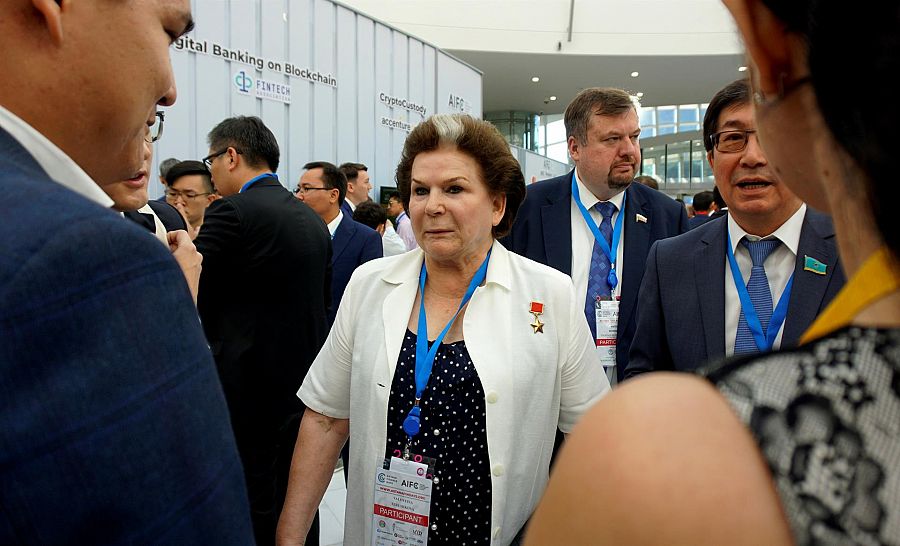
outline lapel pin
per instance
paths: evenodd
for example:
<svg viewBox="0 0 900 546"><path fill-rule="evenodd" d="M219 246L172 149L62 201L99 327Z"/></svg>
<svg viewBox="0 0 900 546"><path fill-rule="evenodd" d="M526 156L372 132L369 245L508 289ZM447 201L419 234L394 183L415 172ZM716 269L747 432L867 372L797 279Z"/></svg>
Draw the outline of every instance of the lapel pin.
<svg viewBox="0 0 900 546"><path fill-rule="evenodd" d="M540 333L544 333L543 330L544 323L541 322L539 317L543 312L544 304L536 301L532 301L530 305L530 312L534 318L534 322L529 325L533 328L535 334Z"/></svg>
<svg viewBox="0 0 900 546"><path fill-rule="evenodd" d="M648 222L647 217L644 216L640 214L636 214L635 220L639 223L646 223Z"/></svg>
<svg viewBox="0 0 900 546"><path fill-rule="evenodd" d="M805 254L804 259L804 271L809 271L816 274L821 275L826 275L827 271L827 265Z"/></svg>

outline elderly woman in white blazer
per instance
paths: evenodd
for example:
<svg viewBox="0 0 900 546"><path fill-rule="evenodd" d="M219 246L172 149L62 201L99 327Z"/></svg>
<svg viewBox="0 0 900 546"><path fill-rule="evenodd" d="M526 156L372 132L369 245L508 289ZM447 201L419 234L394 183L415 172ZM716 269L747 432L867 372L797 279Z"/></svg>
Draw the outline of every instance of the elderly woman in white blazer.
<svg viewBox="0 0 900 546"><path fill-rule="evenodd" d="M556 428L568 433L583 413L610 389L568 276L508 251L495 240L509 230L525 193L523 175L502 136L490 124L464 115L435 115L416 127L407 139L396 178L420 248L404 255L372 261L356 270L346 290L331 332L298 393L307 407L295 450L288 493L278 528L278 544L301 544L329 481L335 460L348 434L352 436L345 524L345 544L370 545L383 520L373 527L376 479L402 459L433 461L427 470L431 497L426 507L428 544L509 544L527 521L545 488ZM422 505L407 511L420 514ZM434 362L429 372L423 362ZM427 339L417 334L427 329Z"/></svg>

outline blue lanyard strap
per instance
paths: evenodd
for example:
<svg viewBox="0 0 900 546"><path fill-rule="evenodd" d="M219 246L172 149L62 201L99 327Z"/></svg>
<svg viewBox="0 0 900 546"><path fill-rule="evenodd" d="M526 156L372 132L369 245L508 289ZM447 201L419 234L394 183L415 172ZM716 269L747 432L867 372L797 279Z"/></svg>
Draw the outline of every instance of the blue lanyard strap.
<svg viewBox="0 0 900 546"><path fill-rule="evenodd" d="M427 275L426 265L423 261L420 273L419 285L420 303L416 344L415 374L416 390L416 399L413 407L403 423L403 429L410 438L418 434L420 427L420 411L419 402L429 381L437 351L442 341L463 308L472 297L477 287L481 285L485 279L491 252L489 249L486 257L470 282L466 292L457 310L429 348L428 343L428 336L427 319L424 301L424 292Z"/></svg>
<svg viewBox="0 0 900 546"><path fill-rule="evenodd" d="M274 173L265 173L255 177L244 184L241 188L239 193L242 193L255 184L259 181L265 178L270 177L274 178L277 182L278 176Z"/></svg>
<svg viewBox="0 0 900 546"><path fill-rule="evenodd" d="M573 171L571 185L573 198L581 214L601 249L604 253L609 261L610 265L610 271L607 281L611 289L614 290L618 284L618 280L615 267L619 242L621 237L624 215L625 201L627 197L627 193L623 193L622 206L618 213L612 236L612 249L601 232L598 226L594 221L580 199L580 194L574 173Z"/></svg>
<svg viewBox="0 0 900 546"><path fill-rule="evenodd" d="M726 250L734 283L741 303L741 310L747 322L749 328L754 338L757 348L762 352L768 351L772 349L779 330L785 321L794 277L792 273L774 310L765 333L763 331L762 326L745 284L732 247L730 232L727 232L727 246Z"/></svg>

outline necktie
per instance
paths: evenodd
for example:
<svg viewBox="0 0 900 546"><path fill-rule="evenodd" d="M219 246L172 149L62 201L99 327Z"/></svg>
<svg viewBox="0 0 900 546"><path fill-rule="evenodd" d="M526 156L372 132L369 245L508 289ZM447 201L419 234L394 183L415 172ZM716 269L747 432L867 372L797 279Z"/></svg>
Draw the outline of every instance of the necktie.
<svg viewBox="0 0 900 546"><path fill-rule="evenodd" d="M771 291L763 264L768 257L782 242L778 239L750 241L745 238L740 241L749 251L752 262L751 274L746 286L752 303L758 315L764 335L766 331L773 312L773 300ZM743 311L740 314L735 343L735 354L760 352L750 330Z"/></svg>
<svg viewBox="0 0 900 546"><path fill-rule="evenodd" d="M598 296L609 296L611 292L608 282L608 277L610 270L610 262L595 239L588 276L588 281L585 305L585 313L593 338L596 339L596 301ZM599 226L600 231L610 246L612 238L612 216L616 209L615 204L608 202L599 202L593 207L602 215L602 220ZM615 254L616 249L610 249Z"/></svg>

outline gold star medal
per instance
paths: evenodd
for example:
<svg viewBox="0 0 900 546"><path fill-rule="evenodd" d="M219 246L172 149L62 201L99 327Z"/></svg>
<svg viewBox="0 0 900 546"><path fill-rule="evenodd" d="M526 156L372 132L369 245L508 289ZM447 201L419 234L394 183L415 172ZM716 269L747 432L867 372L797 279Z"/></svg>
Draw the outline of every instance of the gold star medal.
<svg viewBox="0 0 900 546"><path fill-rule="evenodd" d="M543 303L535 301L532 301L530 305L530 312L534 317L534 322L529 325L533 328L535 334L540 333L544 333L543 329L544 325L540 320L540 316L543 312Z"/></svg>

